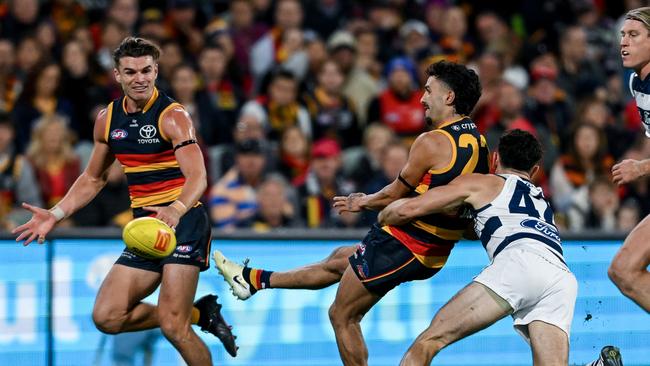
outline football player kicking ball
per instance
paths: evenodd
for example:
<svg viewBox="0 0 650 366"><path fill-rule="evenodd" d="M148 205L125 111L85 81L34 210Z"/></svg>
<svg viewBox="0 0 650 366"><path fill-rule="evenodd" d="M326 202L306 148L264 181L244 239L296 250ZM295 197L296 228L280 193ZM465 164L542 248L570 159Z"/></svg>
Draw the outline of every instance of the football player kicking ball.
<svg viewBox="0 0 650 366"><path fill-rule="evenodd" d="M154 216L176 230L177 247L171 255L161 260L146 259L127 249L114 264L99 290L93 311L93 320L98 329L106 333L113 334L160 327L165 336L179 352L188 365L212 365L210 350L192 329L191 324L198 324L201 329L218 337L232 356L236 355L235 341L229 326L222 317L215 295L208 295L193 303L200 271L208 269L211 230L206 208L197 202L207 186L206 172L201 155L191 121L184 107L154 88L158 70L159 49L145 39L128 37L124 40L114 52L114 76L123 89L124 96L112 102L97 117L94 129L94 148L87 167L60 202L50 211L24 204L32 213L32 219L12 232L19 233L17 241L25 240L25 246L36 239L42 244L56 223L78 210L92 200L106 183L108 169L117 157L124 168L128 181L131 204L135 217ZM160 291L157 305L141 302L159 287Z"/></svg>
<svg viewBox="0 0 650 366"><path fill-rule="evenodd" d="M468 285L439 310L426 330L419 335L402 360L401 365L429 365L434 356L443 348L488 326L508 315L512 315L515 328L531 345L534 365L568 365L569 335L577 293L577 281L564 262L561 240L553 219L553 213L540 188L529 182L539 168L542 151L540 144L530 133L515 129L501 137L495 159L496 175L470 174L460 176L444 186L436 187L415 198L400 199L387 206L379 215L379 221L386 225L398 225L418 217L467 205L472 208L476 233L486 250L491 263Z"/></svg>

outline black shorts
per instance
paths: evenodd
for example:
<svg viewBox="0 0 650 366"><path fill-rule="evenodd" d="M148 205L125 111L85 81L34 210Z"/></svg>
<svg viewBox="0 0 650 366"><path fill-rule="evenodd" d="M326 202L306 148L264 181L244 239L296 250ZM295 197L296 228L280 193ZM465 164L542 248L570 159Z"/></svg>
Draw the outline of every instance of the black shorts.
<svg viewBox="0 0 650 366"><path fill-rule="evenodd" d="M127 266L155 272L162 273L162 269L165 264L178 264L193 265L199 267L201 272L209 269L209 259L211 240L211 226L207 211L204 205L200 205L190 209L186 214L182 216L176 228L176 236L177 242L175 251L167 257L162 259L149 259L141 257L125 248L120 257L117 259L116 264L121 264ZM137 211L135 216L140 216Z"/></svg>
<svg viewBox="0 0 650 366"><path fill-rule="evenodd" d="M439 268L430 268L423 265L407 247L375 224L357 247L356 253L348 259L352 269L359 279L370 292L382 296L403 282L426 279L431 277L441 269Z"/></svg>

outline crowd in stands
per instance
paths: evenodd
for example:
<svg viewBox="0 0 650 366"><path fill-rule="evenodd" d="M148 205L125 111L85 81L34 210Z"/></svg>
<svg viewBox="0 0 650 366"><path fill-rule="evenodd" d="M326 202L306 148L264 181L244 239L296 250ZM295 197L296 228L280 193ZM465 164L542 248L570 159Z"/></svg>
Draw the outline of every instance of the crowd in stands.
<svg viewBox="0 0 650 366"><path fill-rule="evenodd" d="M338 215L331 209L332 197L357 192L373 193L396 178L406 159L410 142L427 129L420 100L427 65L442 59L467 64L479 74L484 91L472 115L493 151L502 131L518 128L534 133L546 147L543 168L537 179L557 212L556 222L564 230L629 230L650 211L650 185L646 178L620 188L611 182L611 165L625 158L650 158L650 140L644 137L636 107L628 92L629 71L622 69L618 43L622 16L627 10L646 5L644 1L564 0L528 0L499 2L436 0L166 0L10 0L0 3L0 223L8 231L29 217L20 205L21 201L50 208L64 195L86 164L92 147L93 124L97 113L122 92L113 77L112 52L124 37L135 35L155 41L162 49L157 87L183 104L193 120L208 169L210 184L203 199L216 228L269 230L282 227L333 228L359 228L371 226L377 215L372 212ZM121 226L130 219L128 189L118 163L110 168L109 183L93 203L63 223L69 226Z"/></svg>

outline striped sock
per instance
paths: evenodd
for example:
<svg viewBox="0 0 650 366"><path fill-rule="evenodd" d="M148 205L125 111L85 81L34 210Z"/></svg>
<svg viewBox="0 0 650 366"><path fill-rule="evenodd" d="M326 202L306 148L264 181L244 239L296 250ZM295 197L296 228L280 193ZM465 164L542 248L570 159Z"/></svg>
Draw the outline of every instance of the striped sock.
<svg viewBox="0 0 650 366"><path fill-rule="evenodd" d="M271 288L270 281L270 277L273 272L271 271L265 271L260 269L256 269L245 267L243 270L242 274L245 280L251 287L251 294L259 290L267 288Z"/></svg>
<svg viewBox="0 0 650 366"><path fill-rule="evenodd" d="M603 363L600 357L595 361L591 362L585 365L586 366L603 366Z"/></svg>

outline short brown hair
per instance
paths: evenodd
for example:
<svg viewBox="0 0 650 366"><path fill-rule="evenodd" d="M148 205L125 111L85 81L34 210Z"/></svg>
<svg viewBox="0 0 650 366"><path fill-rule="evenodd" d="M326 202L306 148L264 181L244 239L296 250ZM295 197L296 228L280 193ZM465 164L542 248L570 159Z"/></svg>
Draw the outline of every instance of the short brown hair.
<svg viewBox="0 0 650 366"><path fill-rule="evenodd" d="M160 55L160 48L152 42L142 38L134 37L126 37L113 52L113 58L115 67L119 67L119 60L124 57L136 57L151 56L156 63L158 62Z"/></svg>

